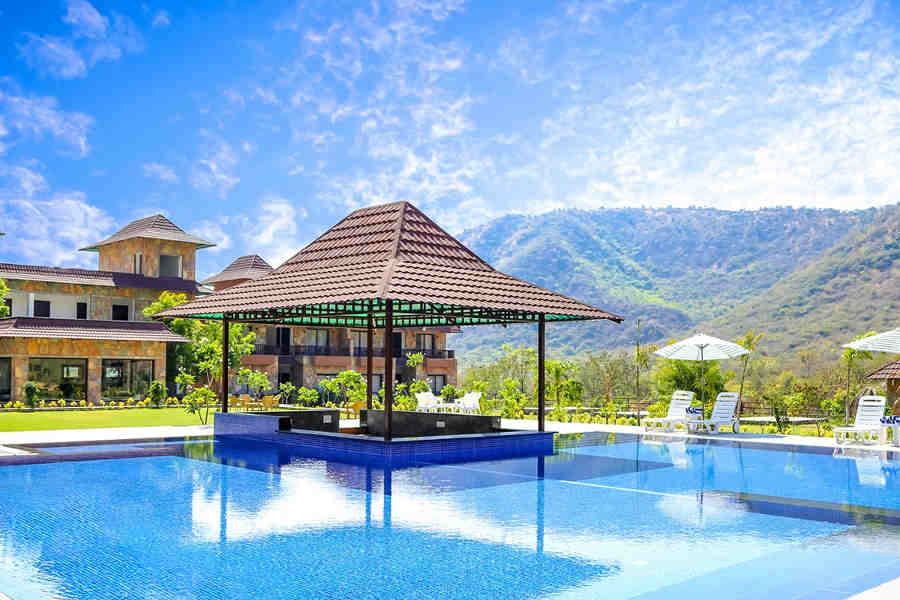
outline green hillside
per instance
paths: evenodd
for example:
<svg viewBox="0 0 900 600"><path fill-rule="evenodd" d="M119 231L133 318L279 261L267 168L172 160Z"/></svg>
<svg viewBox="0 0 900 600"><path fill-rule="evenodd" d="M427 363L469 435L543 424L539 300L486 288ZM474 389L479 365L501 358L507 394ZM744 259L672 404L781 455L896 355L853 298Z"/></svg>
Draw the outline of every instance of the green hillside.
<svg viewBox="0 0 900 600"><path fill-rule="evenodd" d="M900 218L900 208L895 206L883 209L848 212L809 209L773 208L756 211L723 211L712 209L612 209L593 211L564 210L537 216L506 216L464 233L460 239L498 269L626 316L626 324L599 323L554 325L547 330L551 351L557 354L620 347L634 342L634 323L640 318L643 341L664 340L701 326L714 334L731 335L751 327L774 333L772 348L776 352L789 347L782 340L796 333L800 340L822 340L868 327L854 327L848 317L863 298L870 311L886 293L892 300L900 295L890 290L895 259L889 247ZM474 327L453 339L465 362L476 361L505 342L534 343L533 327ZM794 323L808 319L817 325Z"/></svg>

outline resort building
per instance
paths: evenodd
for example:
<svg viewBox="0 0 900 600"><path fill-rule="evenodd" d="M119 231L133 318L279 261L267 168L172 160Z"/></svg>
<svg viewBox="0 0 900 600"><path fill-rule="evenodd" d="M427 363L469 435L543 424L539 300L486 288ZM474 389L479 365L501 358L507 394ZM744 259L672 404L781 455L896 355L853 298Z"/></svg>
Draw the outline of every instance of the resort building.
<svg viewBox="0 0 900 600"><path fill-rule="evenodd" d="M81 250L98 252L99 270L0 263L0 277L6 281L10 293L5 301L10 311L10 318L0 319L0 402L23 401L23 384L28 381L39 383L44 398L97 402L102 399L121 399L145 393L150 381L166 375L166 342L186 341L161 324L145 318L142 310L156 300L162 291L182 292L193 298L203 288L195 281L196 250L214 245L182 230L161 214L132 222L110 237Z"/></svg>
<svg viewBox="0 0 900 600"><path fill-rule="evenodd" d="M250 323L249 328L256 333L256 344L252 354L243 358L242 365L267 373L273 386L286 382L315 389L321 382L345 370L366 371L367 333L365 329L262 325ZM445 385L457 385L457 363L454 352L446 347L448 334L461 331L458 327L435 327L397 328L392 339L392 358L397 381L407 381L416 378L428 381L434 393L439 393ZM256 254L238 258L221 272L202 282L218 291L257 279L273 271L273 267ZM379 331L374 334L373 347L373 390L378 391L383 384L385 358L383 332ZM407 355L420 352L424 357L423 364L415 370L406 367Z"/></svg>

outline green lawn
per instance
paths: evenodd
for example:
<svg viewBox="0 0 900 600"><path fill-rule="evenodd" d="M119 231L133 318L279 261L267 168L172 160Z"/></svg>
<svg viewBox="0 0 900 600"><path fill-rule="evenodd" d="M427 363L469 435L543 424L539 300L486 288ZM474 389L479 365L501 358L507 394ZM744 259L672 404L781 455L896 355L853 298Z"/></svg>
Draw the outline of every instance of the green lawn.
<svg viewBox="0 0 900 600"><path fill-rule="evenodd" d="M13 412L0 412L0 432L44 430L158 426L201 425L198 416L187 414L183 408L136 409L82 411Z"/></svg>

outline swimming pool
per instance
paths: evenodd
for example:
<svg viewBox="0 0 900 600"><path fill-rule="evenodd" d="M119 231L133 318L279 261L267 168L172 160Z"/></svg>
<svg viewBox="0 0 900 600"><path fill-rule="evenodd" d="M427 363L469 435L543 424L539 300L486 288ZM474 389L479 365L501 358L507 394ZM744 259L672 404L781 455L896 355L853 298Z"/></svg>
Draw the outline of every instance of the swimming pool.
<svg viewBox="0 0 900 600"><path fill-rule="evenodd" d="M900 576L900 462L869 454L840 458L810 449L774 450L750 445L690 443L598 434L560 436L554 456L446 464L415 464L392 468L303 457L298 449L233 440L170 446L171 455L0 466L0 590L13 600L147 598L568 598L842 598Z"/></svg>

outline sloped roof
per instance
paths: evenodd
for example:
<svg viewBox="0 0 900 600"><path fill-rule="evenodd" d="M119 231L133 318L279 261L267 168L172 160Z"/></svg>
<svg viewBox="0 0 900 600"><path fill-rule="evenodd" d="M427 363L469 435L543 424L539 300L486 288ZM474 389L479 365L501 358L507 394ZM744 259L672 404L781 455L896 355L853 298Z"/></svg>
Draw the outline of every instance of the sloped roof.
<svg viewBox="0 0 900 600"><path fill-rule="evenodd" d="M256 279L273 271L273 267L267 263L264 259L257 255L246 255L236 259L221 272L204 280L203 283L208 284L219 282L249 280Z"/></svg>
<svg viewBox="0 0 900 600"><path fill-rule="evenodd" d="M623 319L608 312L497 271L437 225L410 203L399 202L365 208L353 212L268 275L215 293L157 315L161 317L188 316L219 318L226 313L241 320L263 320L267 314L274 320L299 324L327 323L350 326L364 325L366 311L371 310L382 315L386 299L394 300L395 325L456 325L536 320L539 313L549 320ZM418 317L415 321L398 319L397 314ZM338 321L324 319L325 314L342 316ZM283 318L289 312L299 318L292 321Z"/></svg>
<svg viewBox="0 0 900 600"><path fill-rule="evenodd" d="M45 338L58 339L63 338L132 341L175 342L187 342L187 339L170 331L164 324L157 322L84 320L28 317L0 318L0 338Z"/></svg>
<svg viewBox="0 0 900 600"><path fill-rule="evenodd" d="M187 279L168 277L149 277L144 275L85 269L52 267L6 263L0 263L0 278L8 280L21 280L109 287L131 287L151 290L185 292L194 294L200 291L198 283Z"/></svg>
<svg viewBox="0 0 900 600"><path fill-rule="evenodd" d="M868 375L866 379L879 380L900 379L900 359L889 363L881 367Z"/></svg>
<svg viewBox="0 0 900 600"><path fill-rule="evenodd" d="M210 247L216 245L212 243L187 233L162 215L158 214L133 221L111 236L90 246L80 249L84 251L97 251L102 246L121 241L134 238L147 238L181 242L193 244L200 248Z"/></svg>

